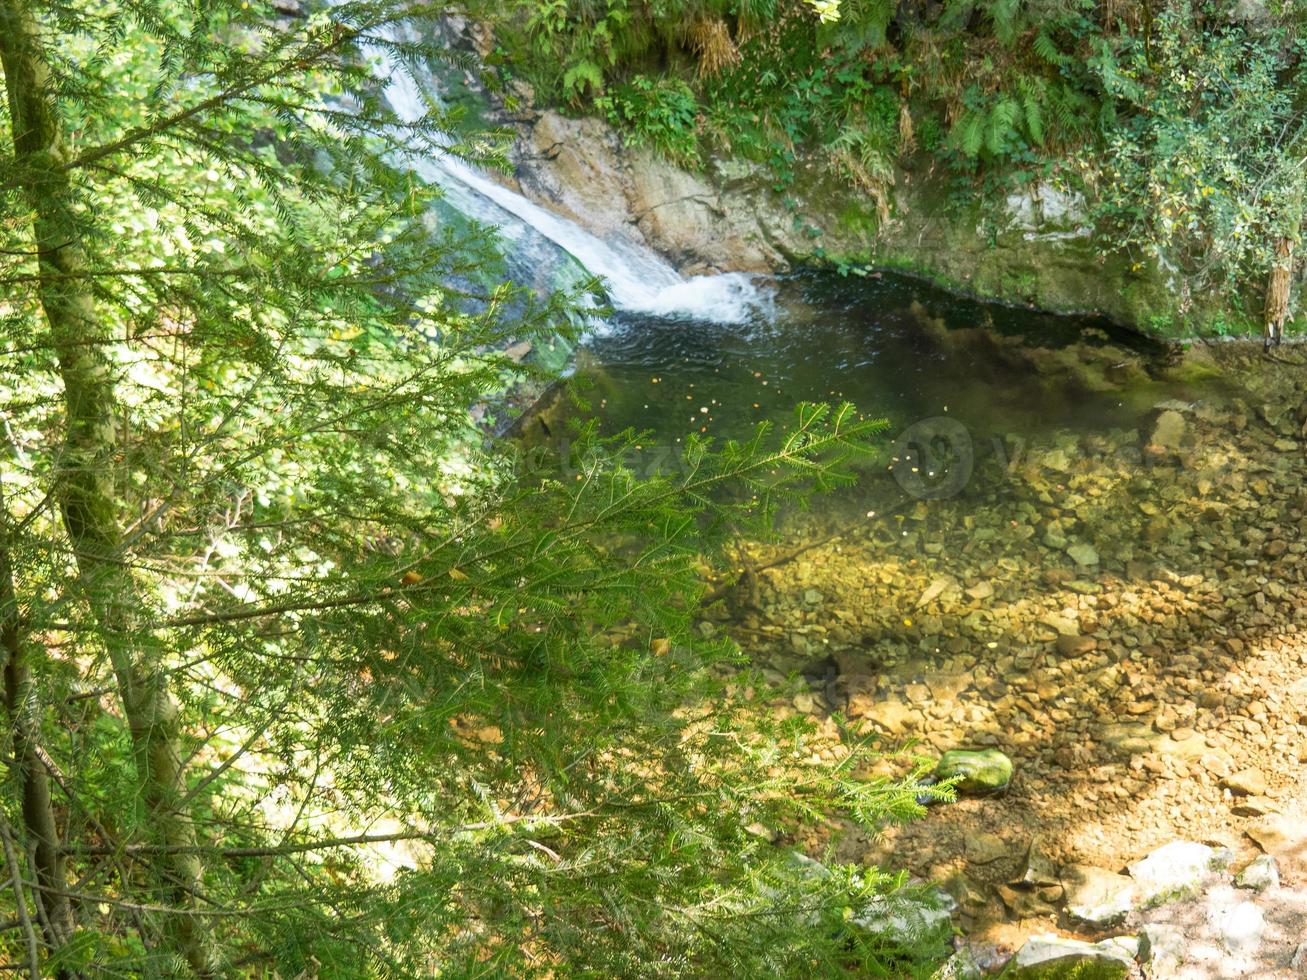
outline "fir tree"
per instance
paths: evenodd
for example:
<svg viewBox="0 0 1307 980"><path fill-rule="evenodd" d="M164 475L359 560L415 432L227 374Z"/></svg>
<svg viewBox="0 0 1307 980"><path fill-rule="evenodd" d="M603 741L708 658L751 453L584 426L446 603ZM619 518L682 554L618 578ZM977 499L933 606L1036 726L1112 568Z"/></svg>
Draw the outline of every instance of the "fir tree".
<svg viewBox="0 0 1307 980"><path fill-rule="evenodd" d="M368 53L386 49L407 69L448 54L426 39L441 8L369 0L289 18L262 4L0 0L0 56L7 100L0 116L0 337L3 359L0 540L0 660L4 667L6 797L0 818L12 912L0 949L36 976L780 975L876 967L901 954L848 921L887 880L873 872L815 875L748 828L821 820L837 807L866 825L913 811L919 787L853 777L856 758L833 770L804 764L804 723L771 721L763 705L722 682L740 668L731 647L692 630L710 567L735 529L762 526L774 502L838 484L879 429L850 410L805 406L789 428L719 447L693 441L678 473L641 479L621 463L636 434L607 442L582 432L566 466L522 468L472 424L469 406L502 391L512 364L494 352L511 339L544 339L572 330L575 294L537 298L498 281L487 232L432 222L436 191L405 169L405 154L444 151L494 165L498 141L464 133L440 106L406 124L382 100Z"/></svg>

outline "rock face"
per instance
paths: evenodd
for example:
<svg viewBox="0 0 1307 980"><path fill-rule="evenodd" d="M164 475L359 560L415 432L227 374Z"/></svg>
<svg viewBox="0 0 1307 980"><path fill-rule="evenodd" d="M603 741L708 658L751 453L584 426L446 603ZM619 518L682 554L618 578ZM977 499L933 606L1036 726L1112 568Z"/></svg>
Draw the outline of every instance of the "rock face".
<svg viewBox="0 0 1307 980"><path fill-rule="evenodd" d="M1135 940L1116 938L1092 944L1050 934L1030 938L1023 945L1000 976L1008 980L1121 980L1130 975L1138 945Z"/></svg>
<svg viewBox="0 0 1307 980"><path fill-rule="evenodd" d="M1168 273L1161 265L1141 267L1118 256L1102 261L1094 245L1082 198L1074 191L1045 182L1009 197L993 215L952 203L946 185L929 171L903 170L888 190L891 211L887 219L876 204L811 162L798 161L793 184L781 193L766 165L735 159L710 159L702 171L689 172L645 149L624 146L619 135L601 119L572 119L551 111L529 110L506 117L522 134L513 151L516 189L603 237L618 236L634 239L665 255L686 274L720 271L774 272L823 257L919 272L946 285L985 296L1062 311L1097 310L1123 322L1144 324L1174 311L1175 295ZM1198 307L1190 312L1189 323L1207 313Z"/></svg>
<svg viewBox="0 0 1307 980"><path fill-rule="evenodd" d="M979 750L951 750L943 754L934 772L935 777L940 781L960 777L956 787L959 793L969 795L985 795L998 792L1006 788L1011 781L1013 770L1012 760L997 749Z"/></svg>

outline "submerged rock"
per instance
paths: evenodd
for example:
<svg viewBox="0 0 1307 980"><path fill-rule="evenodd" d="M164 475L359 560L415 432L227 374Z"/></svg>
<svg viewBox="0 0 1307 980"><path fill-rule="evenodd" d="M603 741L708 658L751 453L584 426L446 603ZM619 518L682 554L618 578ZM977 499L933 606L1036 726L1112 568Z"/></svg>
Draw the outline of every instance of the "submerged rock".
<svg viewBox="0 0 1307 980"><path fill-rule="evenodd" d="M1157 418L1150 439L1150 443L1164 449L1178 449L1185 432L1186 424L1184 417L1177 411L1173 409L1166 409Z"/></svg>
<svg viewBox="0 0 1307 980"><path fill-rule="evenodd" d="M956 787L958 793L974 795L986 795L1007 789L1013 774L1012 760L999 750L991 748L982 750L949 750L943 754L934 771L935 778L940 781L960 777Z"/></svg>
<svg viewBox="0 0 1307 980"><path fill-rule="evenodd" d="M1093 944L1049 934L1028 939L1000 975L1006 980L1111 980L1122 980L1130 974L1139 942L1132 937L1116 937Z"/></svg>
<svg viewBox="0 0 1307 980"><path fill-rule="evenodd" d="M1096 549L1088 543L1078 543L1070 546L1066 549L1068 555L1080 566L1095 566L1099 564L1100 557Z"/></svg>

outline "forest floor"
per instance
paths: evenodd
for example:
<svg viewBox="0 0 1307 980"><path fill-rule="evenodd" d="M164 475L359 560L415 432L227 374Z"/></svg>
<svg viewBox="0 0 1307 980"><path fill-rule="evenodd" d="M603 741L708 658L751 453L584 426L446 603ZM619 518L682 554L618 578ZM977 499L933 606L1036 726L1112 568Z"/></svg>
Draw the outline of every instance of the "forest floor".
<svg viewBox="0 0 1307 980"><path fill-rule="evenodd" d="M966 490L951 499L908 501L886 518L866 519L867 497L856 494L791 522L782 541L752 549L755 566L843 527L854 529L758 575L736 593L721 623L757 663L782 675L798 671L807 681L786 707L819 718L828 741L816 756L829 761L840 755L837 716L895 746L914 741L921 756L957 747L996 746L1013 758L1016 774L1005 796L933 806L925 818L874 835L851 829L836 844L839 858L898 869L941 883L959 899L961 922L971 938L1009 947L1042 927L1083 935L1067 918L1059 885L1033 890L1011 886L1035 856L1055 869L1076 863L1116 872L1172 840L1206 842L1231 848L1237 869L1265 849L1279 861L1284 922L1274 919L1256 963L1207 966L1194 975L1293 976L1286 963L1307 927L1307 627L1307 350L1285 348L1270 359L1248 344L1199 346L1187 356L1220 374L1195 402L1169 401L1143 414L1134 428L1048 432L1031 441L1013 438L981 460ZM899 773L907 763L886 758L878 770Z"/></svg>

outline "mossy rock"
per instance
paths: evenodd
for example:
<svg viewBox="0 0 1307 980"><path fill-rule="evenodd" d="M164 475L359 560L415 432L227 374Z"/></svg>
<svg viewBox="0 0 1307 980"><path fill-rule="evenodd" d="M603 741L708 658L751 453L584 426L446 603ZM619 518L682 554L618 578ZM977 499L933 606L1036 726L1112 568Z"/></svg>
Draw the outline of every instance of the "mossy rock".
<svg viewBox="0 0 1307 980"><path fill-rule="evenodd" d="M1052 935L1044 935L1029 938L1000 975L1001 980L1123 980L1130 974L1139 943L1132 937L1118 937L1093 944Z"/></svg>
<svg viewBox="0 0 1307 980"><path fill-rule="evenodd" d="M959 793L971 795L987 795L1003 791L1009 786L1013 773L1013 764L1010 758L997 749L972 750L959 749L946 751L937 764L934 775L937 780L942 781L959 777L956 787Z"/></svg>

